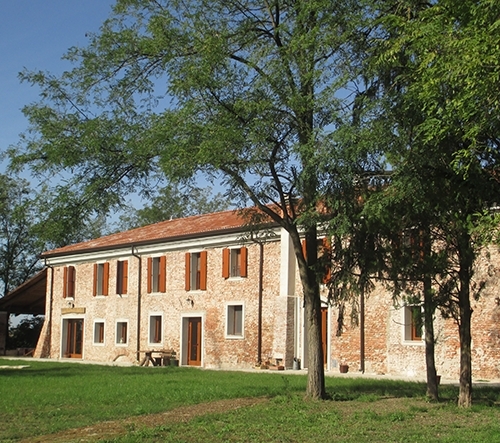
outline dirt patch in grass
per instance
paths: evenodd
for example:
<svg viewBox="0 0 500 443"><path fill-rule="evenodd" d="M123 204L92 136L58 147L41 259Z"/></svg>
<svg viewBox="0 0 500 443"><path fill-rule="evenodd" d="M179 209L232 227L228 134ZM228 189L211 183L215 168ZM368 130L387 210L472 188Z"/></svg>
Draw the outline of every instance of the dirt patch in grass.
<svg viewBox="0 0 500 443"><path fill-rule="evenodd" d="M69 429L58 433L35 437L30 437L20 442L22 443L60 443L93 442L117 437L125 434L131 429L143 427L153 427L168 423L186 422L195 417L207 414L222 413L244 407L250 406L268 401L268 398L240 398L236 399L230 399L181 407L164 413L152 414L141 416L136 416L125 419L104 422L83 428Z"/></svg>

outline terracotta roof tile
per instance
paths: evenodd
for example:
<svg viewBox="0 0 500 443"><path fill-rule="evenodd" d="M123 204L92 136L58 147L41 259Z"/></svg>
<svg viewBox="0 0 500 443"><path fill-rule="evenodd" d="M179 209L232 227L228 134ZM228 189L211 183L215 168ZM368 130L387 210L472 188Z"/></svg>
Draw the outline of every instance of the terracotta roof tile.
<svg viewBox="0 0 500 443"><path fill-rule="evenodd" d="M208 214L192 216L179 219L174 219L126 231L113 234L88 241L70 245L42 253L42 257L49 257L89 251L90 250L98 250L135 244L154 243L160 241L166 241L184 237L189 238L198 237L228 231L242 230L247 223L243 213L239 209Z"/></svg>

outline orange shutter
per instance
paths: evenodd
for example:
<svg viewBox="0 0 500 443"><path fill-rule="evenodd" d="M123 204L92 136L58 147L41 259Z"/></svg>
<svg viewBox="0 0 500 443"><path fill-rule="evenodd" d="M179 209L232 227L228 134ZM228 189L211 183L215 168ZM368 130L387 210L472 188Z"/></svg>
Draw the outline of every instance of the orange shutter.
<svg viewBox="0 0 500 443"><path fill-rule="evenodd" d="M207 288L207 251L202 251L200 254L200 289L202 290L206 290Z"/></svg>
<svg viewBox="0 0 500 443"><path fill-rule="evenodd" d="M70 297L74 297L75 295L75 282L76 272L74 266L69 266L68 269L68 289L67 296Z"/></svg>
<svg viewBox="0 0 500 443"><path fill-rule="evenodd" d="M122 260L121 273L121 294L127 294L128 288L128 260L124 260L123 262Z"/></svg>
<svg viewBox="0 0 500 443"><path fill-rule="evenodd" d="M230 272L230 249L226 248L222 250L222 277L226 279L229 278Z"/></svg>
<svg viewBox="0 0 500 443"><path fill-rule="evenodd" d="M159 292L163 292L162 293L166 292L166 256L161 256L159 259L159 273L158 277L159 279L158 286Z"/></svg>
<svg viewBox="0 0 500 443"><path fill-rule="evenodd" d="M307 261L307 244L305 239L303 239L302 242L302 252L305 260Z"/></svg>
<svg viewBox="0 0 500 443"><path fill-rule="evenodd" d="M63 270L63 298L66 298L68 295L68 267L64 267Z"/></svg>
<svg viewBox="0 0 500 443"><path fill-rule="evenodd" d="M188 291L190 290L190 279L191 275L190 269L191 259L191 255L188 251L185 255L185 290Z"/></svg>
<svg viewBox="0 0 500 443"><path fill-rule="evenodd" d="M246 247L242 247L241 249L240 260L241 260L240 267L240 276L243 277L247 277L247 249Z"/></svg>
<svg viewBox="0 0 500 443"><path fill-rule="evenodd" d="M97 294L98 270L98 264L94 264L93 267L93 296L96 296Z"/></svg>
<svg viewBox="0 0 500 443"><path fill-rule="evenodd" d="M153 261L152 257L148 257L147 264L147 292L150 293L152 292L152 277L153 265Z"/></svg>
<svg viewBox="0 0 500 443"><path fill-rule="evenodd" d="M109 292L109 262L107 262L103 264L103 274L102 291L102 295L108 296Z"/></svg>

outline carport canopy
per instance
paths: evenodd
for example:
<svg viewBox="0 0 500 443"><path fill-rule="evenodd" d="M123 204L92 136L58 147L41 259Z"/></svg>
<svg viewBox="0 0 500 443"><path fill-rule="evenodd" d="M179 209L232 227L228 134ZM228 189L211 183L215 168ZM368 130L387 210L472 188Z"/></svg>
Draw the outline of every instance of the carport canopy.
<svg viewBox="0 0 500 443"><path fill-rule="evenodd" d="M45 315L47 273L47 269L45 268L34 276L0 299L0 311L6 311L11 314L40 315Z"/></svg>

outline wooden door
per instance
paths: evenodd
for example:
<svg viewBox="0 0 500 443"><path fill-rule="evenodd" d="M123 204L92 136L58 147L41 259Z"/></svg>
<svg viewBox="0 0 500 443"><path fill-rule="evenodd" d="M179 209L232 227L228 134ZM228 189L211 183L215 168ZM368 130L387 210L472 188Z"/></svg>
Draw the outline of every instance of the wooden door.
<svg viewBox="0 0 500 443"><path fill-rule="evenodd" d="M201 320L200 316L195 318L188 318L188 349L187 364L194 366L201 366Z"/></svg>
<svg viewBox="0 0 500 443"><path fill-rule="evenodd" d="M67 327L66 331L67 335L65 357L74 358L82 358L83 342L83 319L68 319L67 322Z"/></svg>
<svg viewBox="0 0 500 443"><path fill-rule="evenodd" d="M327 336L328 330L328 308L326 307L322 307L321 310L321 336L323 352L324 360L324 365L328 364L327 363L328 335Z"/></svg>

